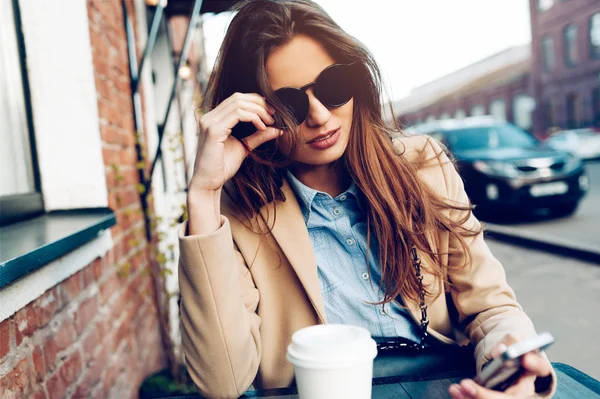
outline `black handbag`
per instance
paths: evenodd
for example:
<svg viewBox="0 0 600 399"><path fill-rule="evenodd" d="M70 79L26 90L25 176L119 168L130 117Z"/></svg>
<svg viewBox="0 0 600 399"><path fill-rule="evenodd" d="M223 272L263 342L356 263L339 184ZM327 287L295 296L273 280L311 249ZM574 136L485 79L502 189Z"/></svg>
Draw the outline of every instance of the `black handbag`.
<svg viewBox="0 0 600 399"><path fill-rule="evenodd" d="M378 354L374 361L373 372L373 378L396 376L421 376L433 373L438 373L456 371L464 375L475 375L475 369L474 352L472 346L456 346L445 344L429 336L427 329L429 322L427 315L427 306L425 302L425 292L422 282L421 261L414 246L412 252L415 274L420 286L420 298L421 320L420 324L421 338L419 344L402 337L390 338L373 337L377 344Z"/></svg>
<svg viewBox="0 0 600 399"><path fill-rule="evenodd" d="M442 343L434 339L428 338L424 347L403 338L385 338L373 337L377 343L378 353L374 361L373 370L373 377L409 376L414 377L424 376L434 373L456 372L461 375L475 375L475 367L474 352L472 346L454 346Z"/></svg>

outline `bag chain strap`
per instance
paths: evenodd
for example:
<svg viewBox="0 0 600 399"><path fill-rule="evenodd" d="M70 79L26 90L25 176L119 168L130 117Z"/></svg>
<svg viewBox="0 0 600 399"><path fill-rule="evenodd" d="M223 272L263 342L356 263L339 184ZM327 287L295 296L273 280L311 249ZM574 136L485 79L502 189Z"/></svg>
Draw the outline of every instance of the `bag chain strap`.
<svg viewBox="0 0 600 399"><path fill-rule="evenodd" d="M377 347L379 352L403 348L411 348L417 350L425 349L425 341L428 335L427 329L429 322L427 314L427 306L425 302L425 294L426 294L423 283L423 275L421 271L421 262L416 249L413 245L411 252L412 252L412 259L416 277L419 285L420 290L419 294L420 298L420 302L419 306L421 311L421 319L420 323L421 335L420 343L415 343L402 338L398 339L393 338L381 343L378 343Z"/></svg>

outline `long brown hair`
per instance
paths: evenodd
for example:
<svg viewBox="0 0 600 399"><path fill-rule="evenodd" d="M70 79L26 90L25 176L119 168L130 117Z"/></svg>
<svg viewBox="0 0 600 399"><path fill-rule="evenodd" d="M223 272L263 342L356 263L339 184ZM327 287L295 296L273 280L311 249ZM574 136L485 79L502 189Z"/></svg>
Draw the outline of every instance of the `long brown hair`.
<svg viewBox="0 0 600 399"><path fill-rule="evenodd" d="M471 207L451 204L433 194L417 176L417 166L398 154L392 142L395 129L385 123L382 114L381 94L382 80L378 66L365 46L341 29L321 7L309 0L252 0L244 2L236 8L237 13L229 26L204 98L204 109L212 109L235 92L260 93L273 105L278 115L283 115L283 123L291 133L295 131L294 120L274 96L269 86L265 69L267 58L274 49L287 43L297 35L306 35L320 42L335 61L341 63L355 62L358 86L354 98L353 122L348 146L342 158L352 179L366 197L368 226L367 243L374 234L379 244L379 255L384 293L383 304L392 301L401 294L417 300L420 290L419 284L414 276L411 255L412 245L427 256L433 269L427 271L445 280L447 271L439 253L435 251L430 241L431 235L446 232L457 238L469 261L470 253L464 238L479 233L462 227L471 214ZM251 218L265 205L286 200L282 191L283 173L293 157L284 155L276 140L265 144L250 154L232 180L237 203L242 213ZM451 209L461 210L461 220L455 221L446 216ZM299 137L294 137L292 148L296 149L301 145Z"/></svg>

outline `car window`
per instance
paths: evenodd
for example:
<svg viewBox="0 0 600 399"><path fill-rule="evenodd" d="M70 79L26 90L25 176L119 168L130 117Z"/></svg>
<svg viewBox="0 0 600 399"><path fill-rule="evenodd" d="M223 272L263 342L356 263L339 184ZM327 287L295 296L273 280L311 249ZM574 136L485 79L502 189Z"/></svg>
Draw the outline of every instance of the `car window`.
<svg viewBox="0 0 600 399"><path fill-rule="evenodd" d="M507 123L502 125L481 126L450 130L446 132L446 136L447 142L453 151L460 150L484 149L507 148L513 148L532 147L537 144L537 140L524 131Z"/></svg>

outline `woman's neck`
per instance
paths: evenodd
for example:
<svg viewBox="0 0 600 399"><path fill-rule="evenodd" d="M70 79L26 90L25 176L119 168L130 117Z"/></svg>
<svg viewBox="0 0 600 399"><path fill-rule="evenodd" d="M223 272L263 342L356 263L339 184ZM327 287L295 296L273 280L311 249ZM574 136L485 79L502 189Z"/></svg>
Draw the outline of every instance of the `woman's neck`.
<svg viewBox="0 0 600 399"><path fill-rule="evenodd" d="M351 183L351 179L347 170L337 162L333 164L316 166L303 164L295 164L290 167L291 171L298 180L305 185L315 190L326 193L333 197L335 197L347 190Z"/></svg>

